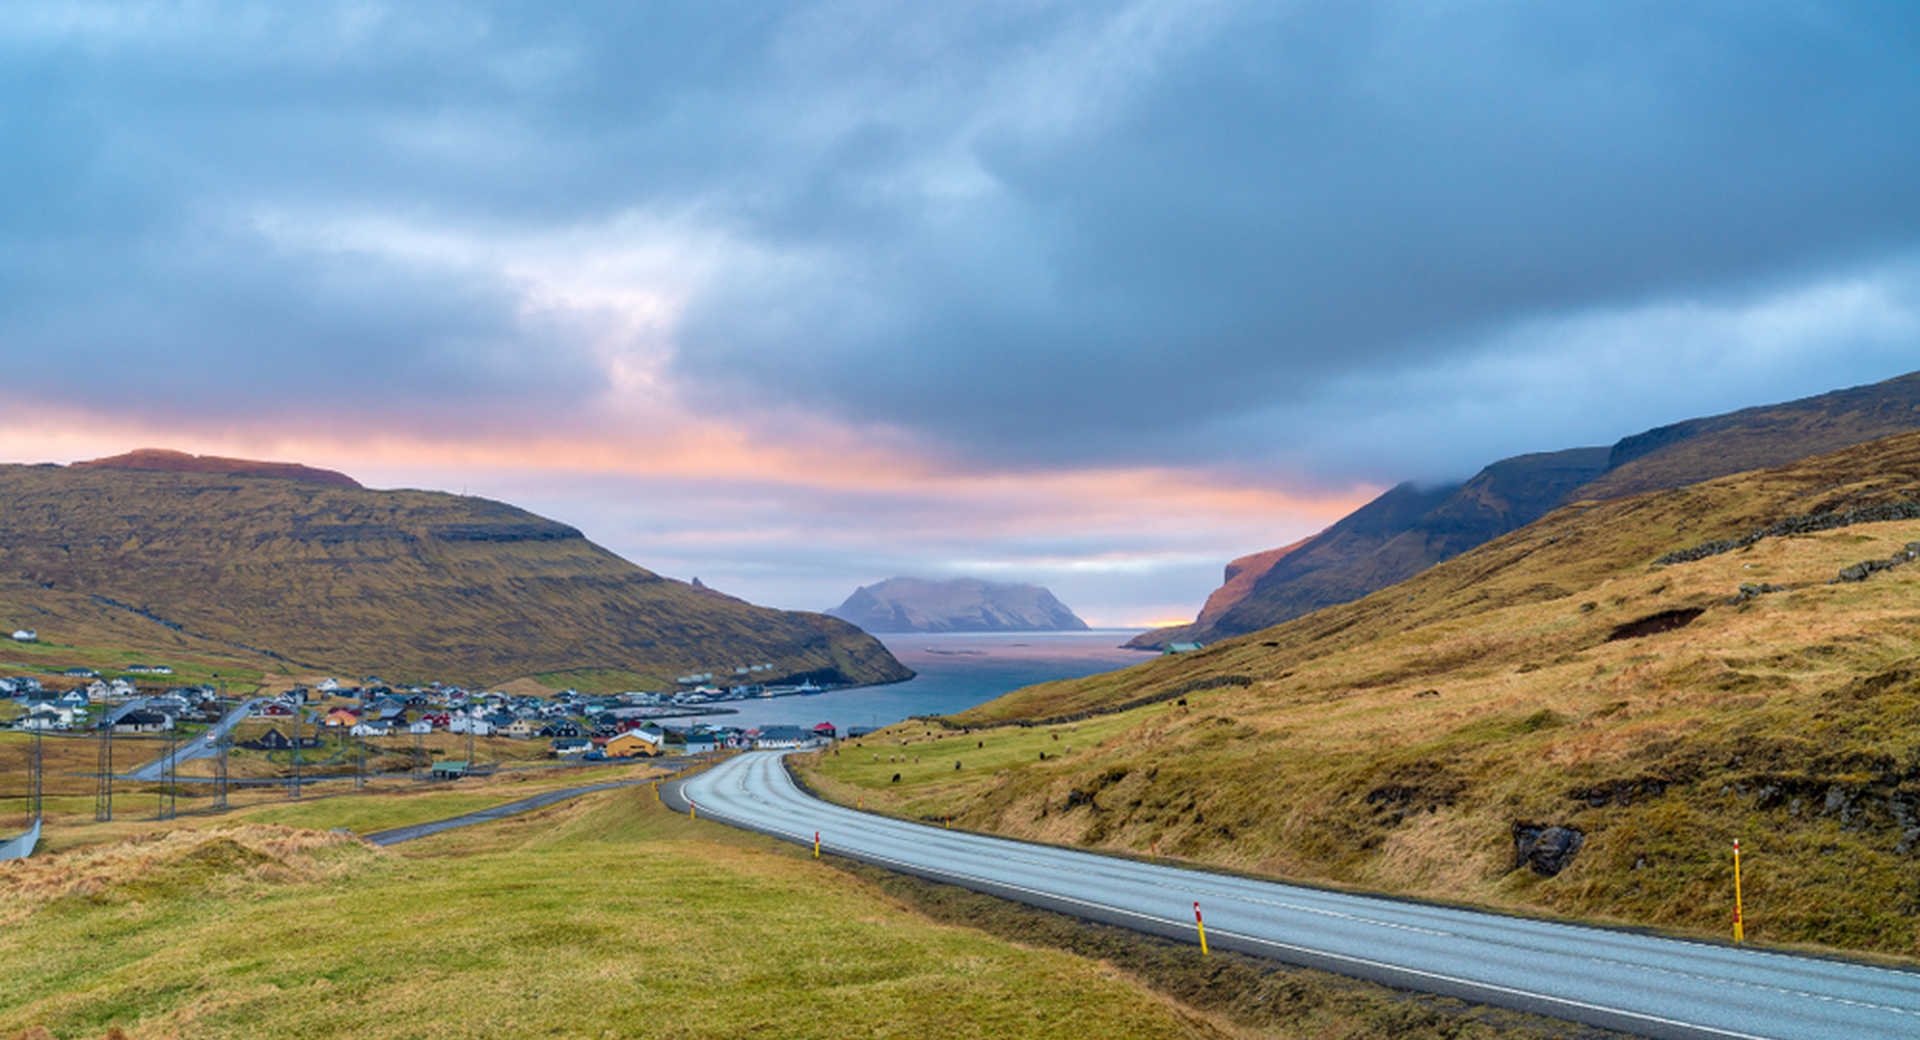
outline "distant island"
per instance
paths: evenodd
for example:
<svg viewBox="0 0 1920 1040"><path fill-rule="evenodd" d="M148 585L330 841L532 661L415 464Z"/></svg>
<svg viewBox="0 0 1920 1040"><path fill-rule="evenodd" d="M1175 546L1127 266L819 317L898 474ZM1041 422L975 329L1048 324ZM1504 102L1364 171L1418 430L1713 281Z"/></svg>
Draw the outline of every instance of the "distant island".
<svg viewBox="0 0 1920 1040"><path fill-rule="evenodd" d="M1044 587L1030 584L997 583L971 578L940 580L894 577L874 585L858 587L841 605L826 612L870 632L1084 631L1088 625Z"/></svg>

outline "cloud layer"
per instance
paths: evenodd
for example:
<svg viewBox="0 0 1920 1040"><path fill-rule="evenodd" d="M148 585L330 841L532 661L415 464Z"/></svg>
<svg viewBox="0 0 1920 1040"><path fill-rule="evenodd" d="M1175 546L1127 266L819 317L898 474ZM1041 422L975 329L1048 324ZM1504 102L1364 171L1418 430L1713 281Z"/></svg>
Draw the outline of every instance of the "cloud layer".
<svg viewBox="0 0 1920 1040"><path fill-rule="evenodd" d="M1455 477L1504 454L1608 441L1660 422L1882 378L1920 366L1920 18L1909 5L1137 2L1106 6L1010 1L936 10L866 2L759 4L24 4L0 24L0 119L10 142L0 222L0 450L23 461L152 443L241 454L292 453L392 482L465 485L562 514L641 563L784 605L819 607L894 571L993 573L1048 581L1081 612L1115 621L1191 611L1228 557L1308 534L1374 487L1407 477Z"/></svg>

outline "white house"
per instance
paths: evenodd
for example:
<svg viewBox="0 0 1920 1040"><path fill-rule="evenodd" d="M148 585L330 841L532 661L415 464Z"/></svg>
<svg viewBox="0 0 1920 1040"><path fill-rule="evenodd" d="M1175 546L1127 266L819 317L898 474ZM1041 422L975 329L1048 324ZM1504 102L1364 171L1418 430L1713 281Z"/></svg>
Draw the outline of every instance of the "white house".
<svg viewBox="0 0 1920 1040"><path fill-rule="evenodd" d="M364 737L373 736L382 737L391 735L392 731L390 725L384 722L361 722L351 727L349 731L350 735Z"/></svg>
<svg viewBox="0 0 1920 1040"><path fill-rule="evenodd" d="M433 727L432 723L424 719L420 719L411 723L408 728L409 733L419 735L429 734L433 731Z"/></svg>
<svg viewBox="0 0 1920 1040"><path fill-rule="evenodd" d="M493 725L485 719L466 716L454 716L450 721L448 728L449 732L456 733L471 733L477 736L491 736L494 731Z"/></svg>
<svg viewBox="0 0 1920 1040"><path fill-rule="evenodd" d="M338 680L329 676L316 684L316 688L320 691L326 693L331 693L339 690L340 684Z"/></svg>
<svg viewBox="0 0 1920 1040"><path fill-rule="evenodd" d="M11 633L11 638L17 641L24 642L32 642L37 641L37 630L29 629L17 629Z"/></svg>

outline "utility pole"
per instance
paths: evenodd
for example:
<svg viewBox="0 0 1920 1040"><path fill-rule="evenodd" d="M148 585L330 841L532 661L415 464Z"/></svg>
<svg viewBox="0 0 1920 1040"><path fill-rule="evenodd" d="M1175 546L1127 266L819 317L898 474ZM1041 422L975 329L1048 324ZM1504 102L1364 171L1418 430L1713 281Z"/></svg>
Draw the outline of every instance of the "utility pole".
<svg viewBox="0 0 1920 1040"><path fill-rule="evenodd" d="M217 743L215 809L224 810L228 807L228 752L230 740L224 734Z"/></svg>
<svg viewBox="0 0 1920 1040"><path fill-rule="evenodd" d="M167 730L167 751L165 777L167 786L165 818L171 819L177 815L177 783L178 743L179 731L175 725L170 725Z"/></svg>
<svg viewBox="0 0 1920 1040"><path fill-rule="evenodd" d="M356 781L356 788L364 788L366 784L367 772L367 745L363 739L358 745Z"/></svg>
<svg viewBox="0 0 1920 1040"><path fill-rule="evenodd" d="M43 731L38 727L34 727L29 766L29 792L33 818L37 821L43 817L43 752L42 747Z"/></svg>
<svg viewBox="0 0 1920 1040"><path fill-rule="evenodd" d="M112 816L113 754L112 755L113 723L105 718L98 728L97 740L96 822L111 822Z"/></svg>
<svg viewBox="0 0 1920 1040"><path fill-rule="evenodd" d="M291 751L293 768L291 788L291 797L296 800L300 797L302 746L302 706L296 705L294 711L294 734Z"/></svg>
<svg viewBox="0 0 1920 1040"><path fill-rule="evenodd" d="M412 763L412 768L418 770L422 768L426 758L423 746L423 735L417 730L414 734L414 751Z"/></svg>

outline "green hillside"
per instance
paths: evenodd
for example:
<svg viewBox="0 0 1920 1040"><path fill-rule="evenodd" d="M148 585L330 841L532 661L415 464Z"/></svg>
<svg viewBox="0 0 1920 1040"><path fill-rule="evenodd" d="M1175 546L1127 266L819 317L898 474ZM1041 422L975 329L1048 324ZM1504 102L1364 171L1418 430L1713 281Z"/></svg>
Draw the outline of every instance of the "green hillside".
<svg viewBox="0 0 1920 1040"><path fill-rule="evenodd" d="M430 491L378 491L311 481L247 475L47 466L0 466L0 626L32 628L55 647L108 648L244 663L268 671L331 671L401 680L495 683L537 674L561 682L573 673L661 683L681 674L771 663L761 679L804 676L827 682L891 682L911 675L873 638L844 622L819 614L771 610L653 574L593 544L575 529L499 502Z"/></svg>

